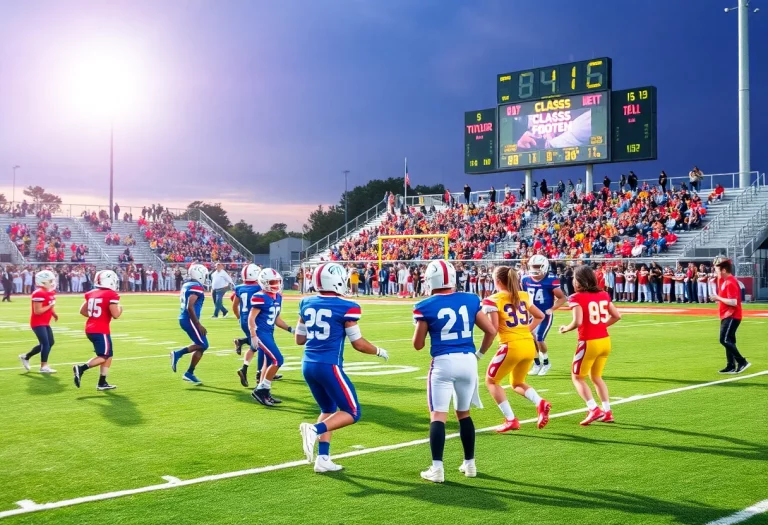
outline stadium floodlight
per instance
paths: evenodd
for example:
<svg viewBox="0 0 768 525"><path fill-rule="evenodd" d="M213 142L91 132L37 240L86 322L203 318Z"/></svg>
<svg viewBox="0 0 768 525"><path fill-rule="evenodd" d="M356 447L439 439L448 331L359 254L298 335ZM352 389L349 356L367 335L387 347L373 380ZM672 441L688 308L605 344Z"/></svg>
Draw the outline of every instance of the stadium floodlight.
<svg viewBox="0 0 768 525"><path fill-rule="evenodd" d="M13 168L13 182L12 197L11 204L12 206L15 201L15 194L16 174L16 170L21 168L21 166L17 165L16 164Z"/></svg>

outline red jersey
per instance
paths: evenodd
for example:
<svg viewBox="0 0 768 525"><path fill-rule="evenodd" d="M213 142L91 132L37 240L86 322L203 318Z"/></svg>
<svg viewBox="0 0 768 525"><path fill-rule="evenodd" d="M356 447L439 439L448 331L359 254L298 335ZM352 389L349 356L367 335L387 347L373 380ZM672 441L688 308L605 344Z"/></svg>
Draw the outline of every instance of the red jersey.
<svg viewBox="0 0 768 525"><path fill-rule="evenodd" d="M119 304L119 294L113 290L102 288L96 288L86 293L85 296L87 307L88 318L86 322L85 330L86 334L110 334L110 324L112 317L109 309L111 304Z"/></svg>
<svg viewBox="0 0 768 525"><path fill-rule="evenodd" d="M667 273L665 272L662 277L663 281L663 284L671 284L673 279L673 274L671 273Z"/></svg>
<svg viewBox="0 0 768 525"><path fill-rule="evenodd" d="M724 279L718 279L718 295L723 298L730 299L736 299L736 306L730 307L719 301L719 313L720 319L731 318L738 320L742 320L741 290L737 279L732 275Z"/></svg>
<svg viewBox="0 0 768 525"><path fill-rule="evenodd" d="M602 290L606 289L605 288L605 278L604 274L602 270L597 270L595 273L598 287Z"/></svg>
<svg viewBox="0 0 768 525"><path fill-rule="evenodd" d="M640 285L644 285L648 284L648 272L644 270L638 272L638 284Z"/></svg>
<svg viewBox="0 0 768 525"><path fill-rule="evenodd" d="M585 341L608 337L607 323L610 318L608 307L611 302L610 297L606 291L596 292L597 293L579 292L572 295L568 298L569 306L580 306L582 310L582 322L578 329L578 340Z"/></svg>
<svg viewBox="0 0 768 525"><path fill-rule="evenodd" d="M31 310L30 327L33 328L40 326L48 326L50 325L53 312L53 308L52 308L41 314L37 315L34 312L34 305L39 304L44 307L55 304L55 291L49 291L42 288L38 288L31 294L31 302L32 306Z"/></svg>

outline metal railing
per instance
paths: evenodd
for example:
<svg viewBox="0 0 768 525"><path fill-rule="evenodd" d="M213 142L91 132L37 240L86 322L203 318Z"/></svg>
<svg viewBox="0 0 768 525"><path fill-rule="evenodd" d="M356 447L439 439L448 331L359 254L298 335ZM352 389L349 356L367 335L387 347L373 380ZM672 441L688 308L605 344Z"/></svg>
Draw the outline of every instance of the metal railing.
<svg viewBox="0 0 768 525"><path fill-rule="evenodd" d="M4 231L6 230L0 228L0 244L6 246L12 263L17 265L22 264L22 265L28 262L16 245L10 238L10 236Z"/></svg>
<svg viewBox="0 0 768 525"><path fill-rule="evenodd" d="M345 224L341 227L310 245L307 249L305 255L308 258L330 248L333 244L337 243L367 224L371 221L387 211L388 204L385 199L381 201ZM396 205L401 200L400 196L396 196Z"/></svg>
<svg viewBox="0 0 768 525"><path fill-rule="evenodd" d="M95 246L98 250L101 257L101 260L109 262L109 258L99 242L95 240L91 234L86 228L83 220L79 219L73 219L73 222L78 230L86 237L89 246Z"/></svg>
<svg viewBox="0 0 768 525"><path fill-rule="evenodd" d="M245 257L252 262L254 258L253 253L244 246L227 231L215 222L213 219L200 209L188 210L189 220L192 220L206 223L208 227L226 239L228 243L234 247Z"/></svg>
<svg viewBox="0 0 768 525"><path fill-rule="evenodd" d="M59 204L56 213L52 212L52 217L68 217L75 218L82 217L83 212L90 212L94 211L98 214L102 210L106 212L111 217L109 205L100 204L86 204L73 203L69 204ZM134 222L140 215L145 206L120 206L119 216L113 220L121 220L125 213L133 214ZM167 211L171 213L175 216L185 217L189 210L182 208L163 208L163 213ZM18 205L21 206L23 201L16 201L7 203L3 212L7 213ZM34 215L39 207L29 201L26 216ZM44 205L40 205L40 207L47 207Z"/></svg>
<svg viewBox="0 0 768 525"><path fill-rule="evenodd" d="M762 241L760 234L768 228L768 201L762 205L748 221L745 225L740 228L728 242L726 246L726 252L730 257L734 258L738 256L750 256L757 248L758 242Z"/></svg>
<svg viewBox="0 0 768 525"><path fill-rule="evenodd" d="M738 188L739 176L739 172L730 172L728 173L704 174L699 187L699 191L713 190L718 183L725 188ZM681 183L685 182L687 186L691 189L689 176L668 177L667 184L668 189L676 185L679 189ZM765 185L765 173L760 174L758 171L750 171L750 185L757 183L759 185ZM654 178L638 179L638 188L647 182L651 187L655 186L659 186L658 177ZM598 190L604 187L603 181L597 182L593 182L593 190ZM610 189L614 190L619 190L619 181L611 181ZM630 187L626 183L625 188Z"/></svg>

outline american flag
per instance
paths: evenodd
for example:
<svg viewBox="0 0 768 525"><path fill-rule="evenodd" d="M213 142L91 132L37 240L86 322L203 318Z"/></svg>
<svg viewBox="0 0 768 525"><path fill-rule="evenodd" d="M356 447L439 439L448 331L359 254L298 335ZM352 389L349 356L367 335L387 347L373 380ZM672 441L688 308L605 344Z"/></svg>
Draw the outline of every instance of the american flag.
<svg viewBox="0 0 768 525"><path fill-rule="evenodd" d="M410 180L409 176L407 162L407 158L405 161L405 184L406 186L410 186Z"/></svg>

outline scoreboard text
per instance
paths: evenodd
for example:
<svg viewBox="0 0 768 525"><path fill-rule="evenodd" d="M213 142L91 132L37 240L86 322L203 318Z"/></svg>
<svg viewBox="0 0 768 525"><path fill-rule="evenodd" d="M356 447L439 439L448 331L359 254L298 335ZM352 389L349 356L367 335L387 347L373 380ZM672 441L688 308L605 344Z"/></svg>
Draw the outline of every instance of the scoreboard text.
<svg viewBox="0 0 768 525"><path fill-rule="evenodd" d="M643 160L655 160L657 156L657 125L656 102L656 88L652 86L614 91L612 95L611 123L612 131L612 161L617 162Z"/></svg>
<svg viewBox="0 0 768 525"><path fill-rule="evenodd" d="M497 105L514 102L533 100L596 91L603 91L611 89L611 58L600 58L590 60L501 74L497 75Z"/></svg>
<svg viewBox="0 0 768 525"><path fill-rule="evenodd" d="M496 159L496 132L497 112L496 108L465 112L465 129L464 133L465 153L465 173L486 173L497 170Z"/></svg>

